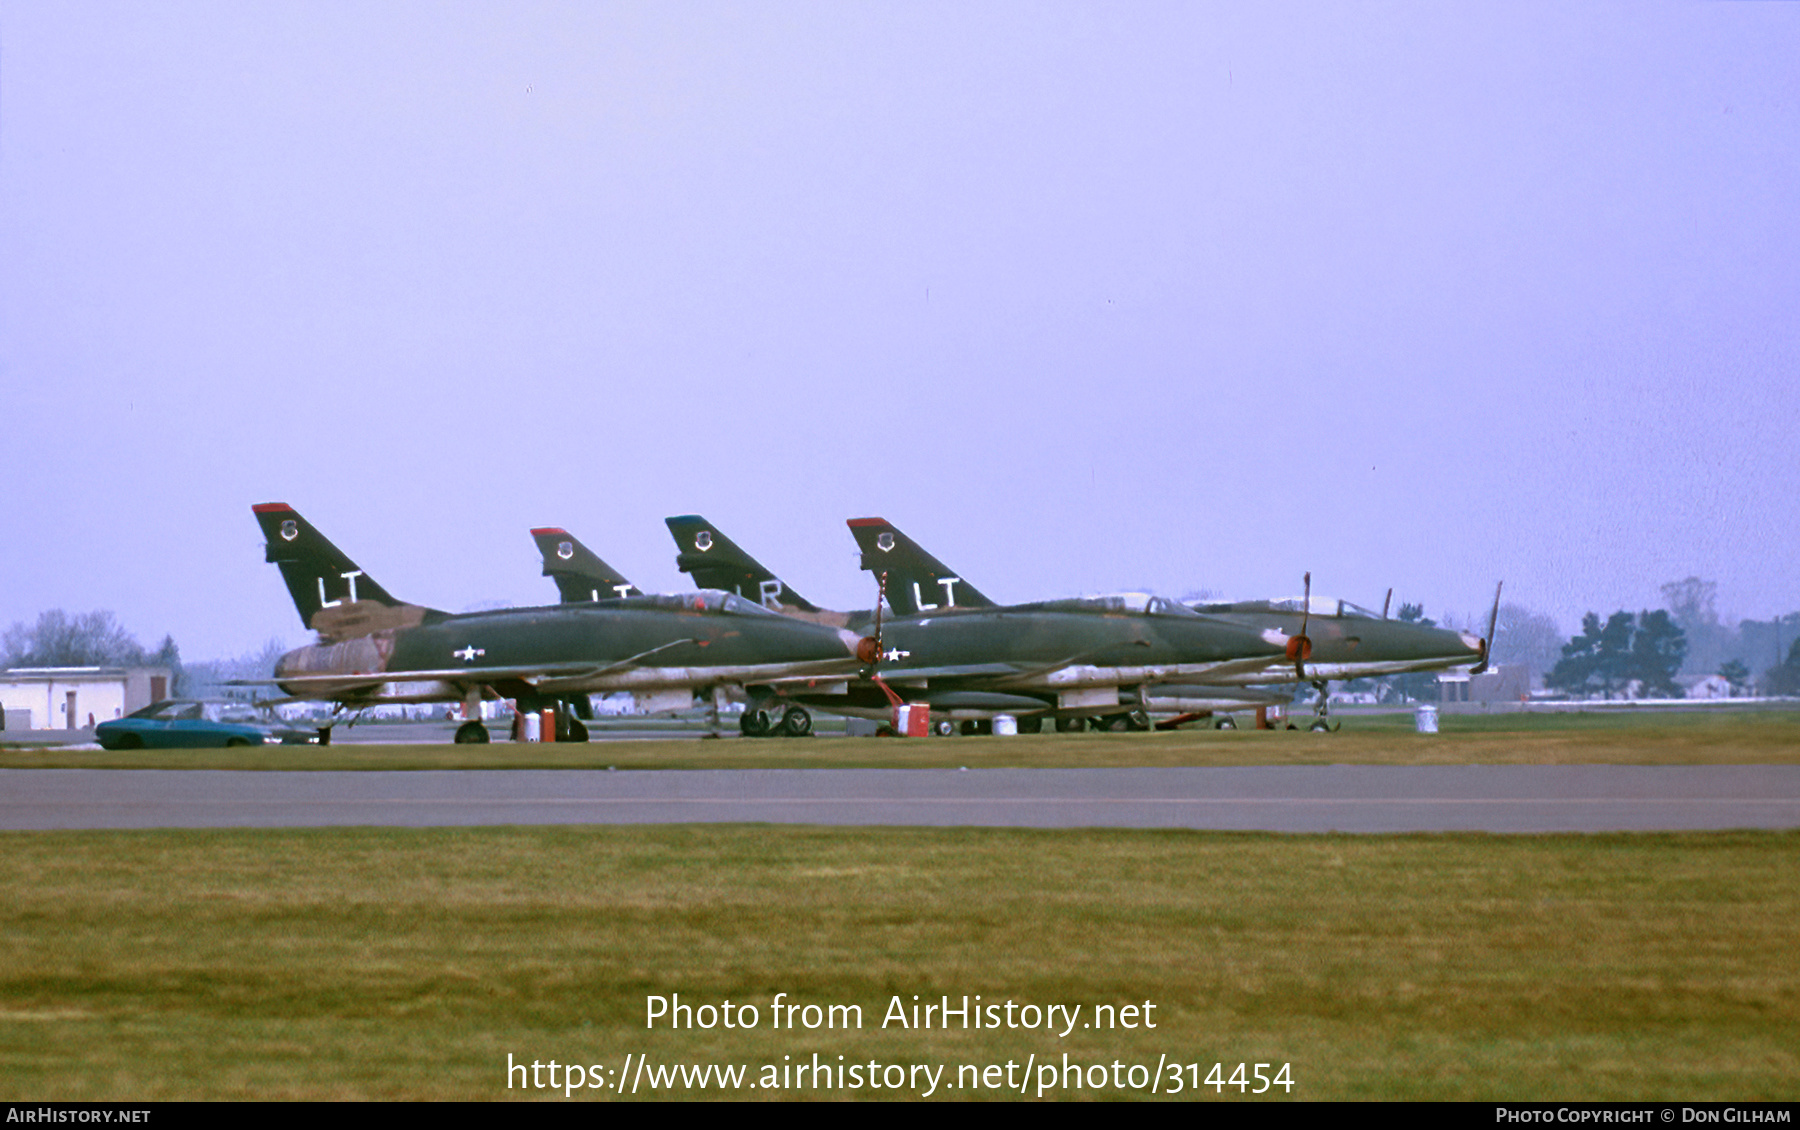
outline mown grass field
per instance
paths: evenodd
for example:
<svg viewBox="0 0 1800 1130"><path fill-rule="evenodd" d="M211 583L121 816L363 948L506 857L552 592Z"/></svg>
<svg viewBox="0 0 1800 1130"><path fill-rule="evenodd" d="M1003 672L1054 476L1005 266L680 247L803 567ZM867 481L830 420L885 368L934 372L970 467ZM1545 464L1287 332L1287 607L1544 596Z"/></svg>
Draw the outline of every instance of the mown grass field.
<svg viewBox="0 0 1800 1130"><path fill-rule="evenodd" d="M1079 1064L1236 1063L1291 1064L1292 1099L1791 1099L1800 1083L1800 967L1791 956L1800 907L1800 834L1346 837L1163 832L680 827L10 833L0 838L0 1094L10 1100L249 1098L551 1098L507 1083L506 1059L620 1067L627 1053L676 1063L788 1064L803 1060L978 1066L1068 1056ZM879 1027L892 995L1080 1005L1154 1003L1154 1031L916 1031ZM645 1030L646 996L678 993L689 1004L758 1004L757 1029ZM766 1008L776 992L796 1003L861 1005L860 1031L774 1031ZM735 1097L910 1097L914 1091L797 1089L731 1091ZM1139 1097L1138 1091L1068 1089L1056 1097Z"/></svg>
<svg viewBox="0 0 1800 1130"><path fill-rule="evenodd" d="M1416 734L1410 715L1350 715L1339 733L1194 729L1171 732L910 739L847 738L600 741L579 744L401 745L349 744L248 749L133 751L0 749L0 769L33 767L288 770L548 768L694 769L698 768L1023 767L1363 764L1800 764L1800 711L1759 710L1726 712L1447 715L1439 735Z"/></svg>
<svg viewBox="0 0 1800 1130"><path fill-rule="evenodd" d="M10 1100L237 1098L547 1098L551 1092L507 1086L506 1059L621 1067L628 1052L656 1063L788 1065L805 1060L979 1067L1069 1057L1080 1065L1227 1064L1290 1064L1294 1098L1784 1099L1800 1084L1800 968L1790 955L1800 903L1800 834L1346 837L1171 832L669 826L637 827L4 833L0 840L0 1096ZM1793 763L1800 751L1800 714L1447 716L1439 736L1413 734L1408 716L1350 718L1340 734L1213 732L928 740L659 741L489 747L338 745L326 748L135 753L0 751L0 767L361 768L1323 764ZM1085 1006L1154 1002L1157 1028L1100 1032L882 1030L881 1015L892 996ZM755 1004L765 1011L758 1029L645 1030L645 997L678 993L689 1004ZM776 992L794 1003L860 1005L865 1025L857 1031L775 1031L766 1010ZM735 1097L910 1097L915 1091L796 1087L729 1091ZM1055 1097L1147 1097L1137 1090L1057 1089ZM970 1093L942 1085L933 1097L1011 1097L1012 1091ZM719 1089L679 1088L656 1096L713 1097Z"/></svg>

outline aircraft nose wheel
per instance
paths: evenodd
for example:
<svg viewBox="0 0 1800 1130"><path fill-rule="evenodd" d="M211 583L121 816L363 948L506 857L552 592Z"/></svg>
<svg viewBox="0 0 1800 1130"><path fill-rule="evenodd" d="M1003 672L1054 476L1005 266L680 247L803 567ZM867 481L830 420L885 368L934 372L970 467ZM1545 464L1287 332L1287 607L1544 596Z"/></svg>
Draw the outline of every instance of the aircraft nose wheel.
<svg viewBox="0 0 1800 1130"><path fill-rule="evenodd" d="M1318 701L1315 711L1315 721L1308 727L1309 732L1322 733L1334 732L1341 727L1341 723L1335 726L1331 722L1328 715L1329 701L1328 680L1314 680L1311 685L1318 691Z"/></svg>
<svg viewBox="0 0 1800 1130"><path fill-rule="evenodd" d="M484 724L478 721L472 720L464 723L457 729L454 738L454 744L487 744L490 739L488 732Z"/></svg>
<svg viewBox="0 0 1800 1130"><path fill-rule="evenodd" d="M1220 730L1235 730L1237 727L1235 721L1228 717L1221 717L1215 723L1215 729Z"/></svg>

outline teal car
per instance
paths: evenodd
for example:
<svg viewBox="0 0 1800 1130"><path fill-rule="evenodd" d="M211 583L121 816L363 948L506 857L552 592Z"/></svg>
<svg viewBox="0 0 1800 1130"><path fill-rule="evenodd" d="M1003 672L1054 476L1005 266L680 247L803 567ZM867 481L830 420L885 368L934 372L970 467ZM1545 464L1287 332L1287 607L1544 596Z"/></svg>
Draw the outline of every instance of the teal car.
<svg viewBox="0 0 1800 1130"><path fill-rule="evenodd" d="M318 744L319 736L317 730L296 728L271 720L249 704L238 702L214 702L194 700L162 700L122 718L97 725L94 735L104 750L175 748L241 747L282 744Z"/></svg>

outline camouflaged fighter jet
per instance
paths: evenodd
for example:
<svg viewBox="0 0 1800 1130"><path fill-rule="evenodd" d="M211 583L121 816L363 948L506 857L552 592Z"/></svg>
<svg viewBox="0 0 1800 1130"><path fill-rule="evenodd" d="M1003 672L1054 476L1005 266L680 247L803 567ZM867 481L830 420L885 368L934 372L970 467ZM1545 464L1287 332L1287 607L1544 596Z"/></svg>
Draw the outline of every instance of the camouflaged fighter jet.
<svg viewBox="0 0 1800 1130"><path fill-rule="evenodd" d="M727 591L759 603L774 612L832 627L865 634L874 618L869 612L836 612L813 605L699 516L690 515L665 519L678 546L677 567L693 576L699 588ZM533 530L542 557L544 574L555 578L564 599L587 600L590 594L624 579L571 535L559 530ZM813 731L813 714L801 705L766 695L749 702L739 724L746 736L805 736Z"/></svg>
<svg viewBox="0 0 1800 1130"><path fill-rule="evenodd" d="M820 609L805 601L722 535L708 529L703 520L691 517L668 520L673 531L677 523L698 522L696 530L679 527L678 545L694 544L718 551L695 571L682 563L683 571L693 571L700 588L730 592L761 603L771 611L835 628L856 628L870 619L867 613L843 614ZM544 575L553 577L566 604L599 600L601 592L630 584L576 538L560 528L542 528L531 531L541 554ZM798 704L773 702L759 708L754 701L739 724L751 736L779 735L801 737L813 732L813 714Z"/></svg>
<svg viewBox="0 0 1800 1130"><path fill-rule="evenodd" d="M360 707L383 703L462 702L471 718L484 698L515 698L523 710L557 709L559 734L579 741L586 734L567 706L593 692L632 691L651 709L672 709L692 701L695 692L711 692L715 708L730 686L765 695L786 683L846 680L862 665L855 655L870 648L853 633L780 616L728 592L706 591L678 596L631 596L547 607L451 614L396 600L284 502L252 507L267 542L266 560L278 565L304 624L318 633L319 643L290 652L278 661L273 682L290 696ZM468 721L456 733L457 742L485 742L488 734L480 722Z"/></svg>
<svg viewBox="0 0 1800 1130"><path fill-rule="evenodd" d="M1170 687L1262 668L1285 653L1286 637L1203 616L1174 601L1138 594L998 606L884 520L868 517L848 522L862 552L861 566L880 578L884 597L897 615L876 633L877 651L866 680L852 685L847 698L830 705L800 689L789 696L836 712L876 716L882 699L928 704L936 727L950 720L982 721L1003 714L1018 716L1021 730L1036 730L1045 716L1056 718L1059 730L1081 729L1096 718L1104 728L1147 729L1150 711L1211 710L1232 697L1211 686L1201 693L1207 702L1181 703ZM1235 706L1256 705L1256 692L1249 692Z"/></svg>
<svg viewBox="0 0 1800 1130"><path fill-rule="evenodd" d="M1261 601L1194 605L1194 611L1282 642L1282 654L1259 667L1220 669L1183 683L1146 688L1149 694L1191 704L1190 713L1205 709L1199 704L1222 689L1308 681L1320 692L1313 729L1328 730L1328 681L1475 664L1474 674L1487 666L1487 641L1468 634L1390 620L1346 602L1310 597L1310 574L1305 575L1307 596L1293 601ZM863 567L887 573L886 597L897 613L917 616L934 609L989 608L993 604L973 586L881 519L861 519L851 523L864 552Z"/></svg>
<svg viewBox="0 0 1800 1130"><path fill-rule="evenodd" d="M1382 614L1346 601L1311 595L1308 572L1303 596L1287 600L1195 603L1194 610L1254 629L1278 631L1290 638L1285 661L1262 673L1227 676L1218 681L1229 685L1241 680L1251 683L1308 682L1319 692L1312 730L1328 730L1328 682L1471 665L1471 674L1481 674L1489 664L1489 643L1493 638L1502 585L1497 585L1487 637L1387 618L1385 605Z"/></svg>

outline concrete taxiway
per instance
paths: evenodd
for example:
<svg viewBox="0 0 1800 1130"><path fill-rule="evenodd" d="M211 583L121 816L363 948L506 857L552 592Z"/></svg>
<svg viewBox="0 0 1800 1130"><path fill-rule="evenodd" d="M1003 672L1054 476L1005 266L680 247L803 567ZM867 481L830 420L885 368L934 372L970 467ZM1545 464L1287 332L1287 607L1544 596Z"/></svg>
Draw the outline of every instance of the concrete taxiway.
<svg viewBox="0 0 1800 1130"><path fill-rule="evenodd" d="M1587 766L1133 768L1119 769L568 771L273 772L74 770L0 770L0 829L147 829L151 828L761 822L845 825L1116 827L1364 833L1472 831L1510 833L1800 828L1800 766L1697 767Z"/></svg>

